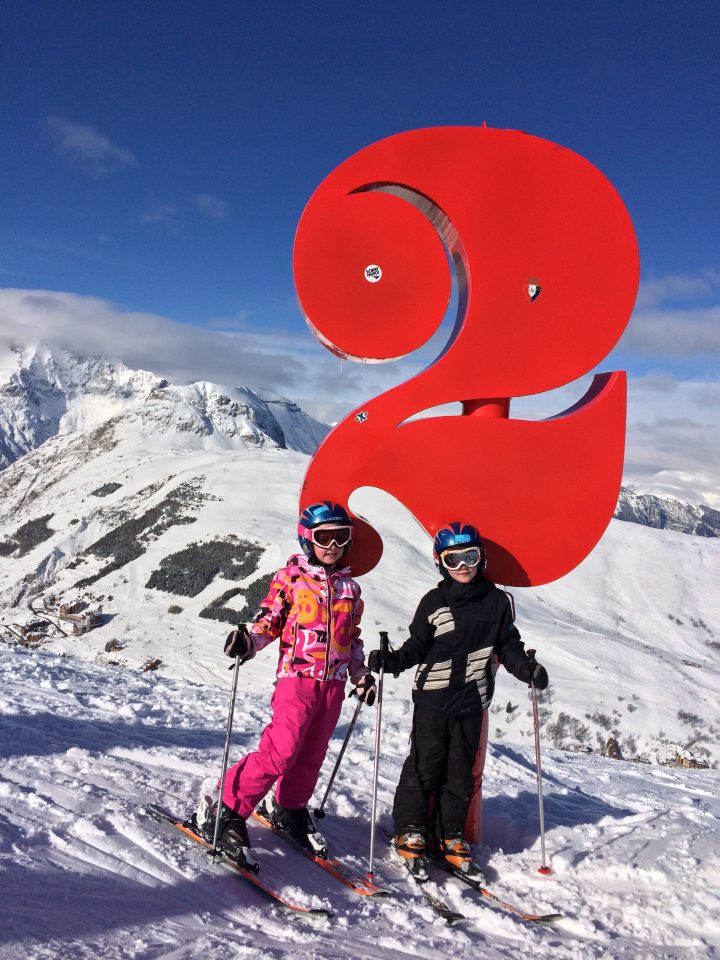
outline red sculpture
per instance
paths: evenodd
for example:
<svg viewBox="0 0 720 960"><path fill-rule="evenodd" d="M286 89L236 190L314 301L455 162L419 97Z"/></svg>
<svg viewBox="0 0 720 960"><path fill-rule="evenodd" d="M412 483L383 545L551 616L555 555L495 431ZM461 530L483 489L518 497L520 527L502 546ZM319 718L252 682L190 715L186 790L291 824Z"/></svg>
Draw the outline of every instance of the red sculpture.
<svg viewBox="0 0 720 960"><path fill-rule="evenodd" d="M415 130L372 144L338 166L314 192L299 222L294 251L294 275L300 302L317 337L338 356L383 361L409 353L427 341L443 320L451 292L451 261L458 279L459 307L454 333L441 355L418 376L361 405L330 433L308 466L300 506L328 496L347 503L357 487L374 485L392 494L412 512L431 537L447 520L460 518L479 527L487 541L489 579L517 586L544 584L568 573L592 550L613 514L622 476L627 385L623 371L597 375L585 397L567 411L539 423L509 418L510 398L554 389L587 373L609 352L622 333L633 309L640 263L634 232L626 209L610 182L584 158L554 143L515 131L468 127ZM382 540L370 525L359 519L349 560L355 576L371 570L381 557ZM449 401L462 401L463 415L410 420L416 413Z"/></svg>

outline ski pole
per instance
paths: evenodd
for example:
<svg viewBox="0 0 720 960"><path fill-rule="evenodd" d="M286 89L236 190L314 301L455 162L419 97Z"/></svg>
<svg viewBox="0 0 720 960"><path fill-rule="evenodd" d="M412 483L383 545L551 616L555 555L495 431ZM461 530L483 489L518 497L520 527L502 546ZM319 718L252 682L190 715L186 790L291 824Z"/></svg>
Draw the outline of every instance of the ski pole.
<svg viewBox="0 0 720 960"><path fill-rule="evenodd" d="M246 659L237 654L233 665L230 669L234 670L227 725L220 780L219 795L217 807L212 847L210 853L214 859L218 853L217 847L222 809L222 799L225 775L227 767L230 745L238 679L239 669ZM244 623L239 625L238 630L247 634L247 628Z"/></svg>
<svg viewBox="0 0 720 960"><path fill-rule="evenodd" d="M546 863L544 819L542 787L542 778L538 711L537 700L537 692L531 678L530 687L533 711L534 736L535 740L537 786L538 794L538 802L542 863L538 869L539 873L546 876L552 873L551 869ZM533 667L536 665L535 655L536 651L532 649L526 651Z"/></svg>
<svg viewBox="0 0 720 960"><path fill-rule="evenodd" d="M372 798L371 821L370 849L368 871L368 880L372 882L374 875L374 851L376 820L379 767L383 685L385 656L389 651L389 640L387 632L380 630L380 639L381 661L377 687L376 714L375 749Z"/></svg>
<svg viewBox="0 0 720 960"><path fill-rule="evenodd" d="M314 810L314 814L319 820L325 817L324 807L332 787L342 759L363 703L359 699L338 756L333 769L330 779L319 807ZM353 689L349 696L355 695L355 690Z"/></svg>

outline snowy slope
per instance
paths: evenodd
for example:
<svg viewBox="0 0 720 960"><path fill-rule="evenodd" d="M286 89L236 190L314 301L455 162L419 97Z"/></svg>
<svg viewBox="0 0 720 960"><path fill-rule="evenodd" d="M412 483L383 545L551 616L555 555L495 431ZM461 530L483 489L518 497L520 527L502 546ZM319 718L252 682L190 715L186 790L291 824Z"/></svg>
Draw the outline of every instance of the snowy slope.
<svg viewBox="0 0 720 960"><path fill-rule="evenodd" d="M485 810L485 844L477 852L499 894L533 909L563 911L568 918L557 931L529 929L457 889L449 894L472 923L449 931L401 888L380 844L378 870L399 896L387 904L356 902L319 871L280 851L271 837L254 832L264 873L288 885L288 893L332 905L339 916L329 928L311 927L270 914L254 892L145 819L139 808L152 799L189 813L205 776L217 769L221 755L230 680L221 645L229 624L200 616L221 601L231 621L252 615L242 592L278 567L295 548L296 500L309 455L325 430L288 400L266 401L247 390L202 383L179 388L154 379L113 405L124 376L48 350L36 350L29 362L36 396L63 395L64 412L0 473L0 876L1 894L0 957L277 957L434 957L456 951L479 957L713 957L720 942L717 898L720 844L717 770L661 767L677 755L717 764L720 759L720 540L613 520L593 555L561 582L516 593L518 626L550 673L551 686L541 699L550 880L540 879L531 712L526 690L501 670L491 720ZM380 491L360 491L351 505L381 529L386 547L381 565L363 580L366 649L374 647L380 628L401 643L418 599L436 580L426 536L398 503ZM358 725L325 823L330 840L361 867L367 854L373 727L369 712ZM59 632L37 652L21 648L17 634L51 594L103 605L104 624L83 637ZM385 827L410 728L410 677L386 682L380 793L381 821ZM234 755L254 745L266 720L277 651L271 647L243 668L238 698ZM639 757L648 763L613 762L600 756L612 734L627 758ZM217 571L210 561L229 544L231 558ZM11 382L17 355L0 361Z"/></svg>
<svg viewBox="0 0 720 960"><path fill-rule="evenodd" d="M177 836L165 833L141 811L149 799L187 814L205 776L219 768L231 675L218 686L171 679L14 648L0 652L0 880L3 911L0 946L2 960L108 958L304 958L343 960L461 955L482 958L545 957L560 960L595 958L709 958L717 956L720 934L717 892L720 882L720 773L706 770L685 771L619 762L548 749L544 751L546 839L553 877L541 878L533 752L528 748L491 743L486 779L485 840L477 853L497 894L531 909L561 911L566 918L554 929L530 927L480 901L452 880L444 887L448 898L470 921L462 927L447 928L404 884L380 839L374 867L395 896L383 903L354 896L260 828L250 828L265 877L308 905L332 906L336 919L321 924L289 919L269 908L255 891ZM359 870L367 869L374 711L362 712L323 822L329 840ZM268 658L240 676L233 755L252 746L268 716L267 694L273 669ZM382 827L389 828L388 811L406 747L409 713L403 700L389 696L384 709L379 807ZM350 714L349 704L330 749L333 760Z"/></svg>
<svg viewBox="0 0 720 960"><path fill-rule="evenodd" d="M302 453L270 446L228 449L213 436L146 433L130 420L97 432L52 439L0 474L0 497L6 509L0 527L0 545L11 543L24 523L46 517L47 540L0 559L1 623L19 625L33 617L28 607L51 593L103 603L107 623L84 637L59 637L49 648L103 661L118 660L137 669L149 658L161 659L163 675L215 683L223 674L219 644L227 625L198 615L230 590L244 587L277 568L297 546L294 535L296 499L308 458ZM676 754L717 762L720 688L720 541L613 520L597 549L579 568L559 582L538 589L515 591L519 626L526 641L548 667L553 683L543 706L543 727L555 745L576 749L602 749L613 734L626 755L664 761ZM388 629L393 643L402 642L419 597L437 580L426 536L400 505L380 491L366 491L352 503L384 532L385 554L379 567L361 580L367 608L364 625L369 650L377 642L377 630ZM244 578L218 574L195 596L178 595L150 585L163 563L196 542L203 551L232 535L256 546L259 556ZM531 720L528 709L512 710L521 692L510 679L496 697L493 735L514 743L529 743ZM227 601L230 620L252 615L239 594ZM119 540L114 553L96 556L97 544L113 534ZM114 558L133 548L142 552L114 570ZM408 696L410 675L397 680L398 696ZM109 640L123 650L105 653Z"/></svg>

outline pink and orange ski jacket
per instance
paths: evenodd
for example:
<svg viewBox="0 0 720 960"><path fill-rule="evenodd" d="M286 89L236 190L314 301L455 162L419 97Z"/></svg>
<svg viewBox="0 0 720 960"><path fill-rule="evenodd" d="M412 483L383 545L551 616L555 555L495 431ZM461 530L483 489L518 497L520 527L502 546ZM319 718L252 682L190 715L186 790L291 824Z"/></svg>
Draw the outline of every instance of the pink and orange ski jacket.
<svg viewBox="0 0 720 960"><path fill-rule="evenodd" d="M277 674L278 678L303 677L319 680L345 680L348 675L355 684L365 673L363 644L360 638L360 623L363 607L359 585L350 577L348 568L330 570L318 564L313 564L301 553L290 557L286 566L278 571L261 606L261 611L251 629L259 651L280 636L280 653Z"/></svg>

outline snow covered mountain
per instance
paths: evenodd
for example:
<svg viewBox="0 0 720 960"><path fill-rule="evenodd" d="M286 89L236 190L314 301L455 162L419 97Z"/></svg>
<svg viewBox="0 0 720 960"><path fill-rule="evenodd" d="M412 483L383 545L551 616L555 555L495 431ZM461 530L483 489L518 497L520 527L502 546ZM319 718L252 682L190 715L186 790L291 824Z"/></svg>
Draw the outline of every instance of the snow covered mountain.
<svg viewBox="0 0 720 960"><path fill-rule="evenodd" d="M103 358L82 356L42 343L26 348L9 348L0 358L0 470L55 436L69 436L91 430L122 417L123 429L138 429L145 435L193 434L196 438L214 438L207 443L230 447L247 444L296 449L310 454L330 429L302 412L298 406L284 399L267 402L247 388L221 386L204 382L177 387L147 371L131 371L121 362Z"/></svg>
<svg viewBox="0 0 720 960"><path fill-rule="evenodd" d="M642 493L631 487L622 487L614 516L618 519L638 523L658 529L676 530L684 533L707 537L720 537L720 512L705 505L698 506L673 498L664 498L648 493Z"/></svg>
<svg viewBox="0 0 720 960"><path fill-rule="evenodd" d="M201 382L178 387L148 371L130 371L121 361L80 355L41 342L35 345L0 349L0 471L53 436L67 436L96 428L119 416L128 429L137 421L143 434L193 434L197 437L215 437L215 442L229 446L247 443L294 449L311 455L330 428L309 416L288 399L264 399L248 389ZM720 511L623 486L614 515L616 519L708 537L720 536Z"/></svg>
<svg viewBox="0 0 720 960"><path fill-rule="evenodd" d="M0 385L0 468L11 463L57 434L69 434L91 428L121 412L131 410L143 403L162 382L151 373L130 371L121 363L98 358L81 357L41 344L27 348L10 348L0 362L3 381Z"/></svg>

